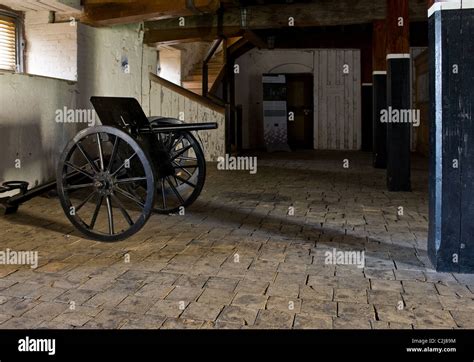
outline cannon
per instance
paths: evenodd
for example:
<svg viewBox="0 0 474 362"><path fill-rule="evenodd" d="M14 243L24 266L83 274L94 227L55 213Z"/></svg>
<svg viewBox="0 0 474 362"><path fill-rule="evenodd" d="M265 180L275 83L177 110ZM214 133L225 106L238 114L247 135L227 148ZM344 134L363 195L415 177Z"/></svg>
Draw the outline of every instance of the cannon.
<svg viewBox="0 0 474 362"><path fill-rule="evenodd" d="M62 207L66 216L76 229L90 239L108 242L123 240L138 232L146 223L153 212L168 214L178 212L192 204L199 196L204 185L206 173L206 163L199 136L195 131L217 129L217 123L185 123L177 119L164 117L147 117L136 99L132 98L104 97L92 97L91 101L101 121L101 125L90 127L79 132L67 145L61 155L57 167L56 180L28 189L28 183L23 181L9 181L0 186L0 193L15 190L19 191L17 195L0 199L7 213L15 213L21 204L48 191L56 189Z"/></svg>

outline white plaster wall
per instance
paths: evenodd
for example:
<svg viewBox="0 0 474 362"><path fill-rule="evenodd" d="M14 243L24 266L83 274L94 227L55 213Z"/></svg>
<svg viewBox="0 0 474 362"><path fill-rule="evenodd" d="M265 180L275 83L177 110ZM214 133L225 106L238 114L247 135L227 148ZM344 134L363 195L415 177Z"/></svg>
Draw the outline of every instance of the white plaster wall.
<svg viewBox="0 0 474 362"><path fill-rule="evenodd" d="M149 98L150 88L149 73L156 71L156 50L143 45L141 25L133 25L98 29L78 24L78 82L71 82L39 76L7 73L0 73L0 151L2 156L0 160L0 181L16 179L25 180L33 184L48 181L55 177L57 161L65 145L85 124L59 124L55 122L55 111L67 107L71 109L80 108L92 109L89 99L92 95L136 97L148 115L150 105ZM131 71L127 74L122 72L121 59L124 53L128 59ZM22 162L22 168L16 170L14 162L18 157Z"/></svg>
<svg viewBox="0 0 474 362"><path fill-rule="evenodd" d="M134 97L141 103L145 113L149 116L149 72L156 72L157 60L157 49L143 45L143 24L136 24L103 28L94 28L80 23L78 31L78 106L82 108L93 108L89 100L91 96L111 96ZM122 68L122 61L128 58L129 72L125 73Z"/></svg>
<svg viewBox="0 0 474 362"><path fill-rule="evenodd" d="M314 73L314 100L315 134L320 127L317 124L322 122L326 124L330 123L331 119L324 119L328 116L322 116L320 110L322 106L320 97L325 93L321 90L331 93L331 84L320 84L320 65L316 60L321 52L331 52L332 50L311 49L295 50L286 49L278 50L261 50L253 49L236 60L236 64L240 66L240 72L235 76L236 92L236 104L241 104L243 108L243 148L254 148L263 146L263 94L262 75L266 73ZM360 90L357 94L354 90L360 89L360 59L358 64L351 65L351 69L357 69L350 84L351 92L345 91L346 85L342 85L341 108L345 108L345 104L351 104L350 111L356 121L360 124ZM314 148L325 148L319 146L317 141ZM354 50L354 54L358 54L359 50ZM335 72L336 64L331 71ZM315 140L318 138L316 133Z"/></svg>
<svg viewBox="0 0 474 362"><path fill-rule="evenodd" d="M224 153L224 129L225 119L224 114L176 93L151 81L149 76L150 72L155 72L157 63L156 49L144 46L142 42L142 27L138 25L121 26L109 28L93 28L79 23L78 28L78 55L77 64L78 82L73 82L37 76L7 73L0 73L0 141L2 156L0 160L0 181L17 179L28 181L33 185L54 179L58 159L66 144L85 124L59 124L55 122L55 111L66 107L70 109L92 109L89 99L92 96L112 96L135 97L141 104L146 114L179 117L179 112L184 112L186 122L218 122L219 130L200 132L207 160L215 160ZM122 60L125 56L128 60L130 73L125 73L122 68ZM22 166L19 170L15 168L15 159L20 159Z"/></svg>
<svg viewBox="0 0 474 362"><path fill-rule="evenodd" d="M159 50L159 63L160 71L158 75L163 78L177 85L181 86L181 79L182 81L181 72L181 51L176 49L168 49L164 48Z"/></svg>
<svg viewBox="0 0 474 362"><path fill-rule="evenodd" d="M196 65L201 64L211 44L212 43L206 42L193 42L191 43L184 43L179 45L179 49L181 50L181 80L182 80L189 75Z"/></svg>
<svg viewBox="0 0 474 362"><path fill-rule="evenodd" d="M70 23L49 23L49 11L40 12L30 11L25 14L25 41L26 45L25 56L25 73L70 80L77 80L77 26L71 26Z"/></svg>
<svg viewBox="0 0 474 362"><path fill-rule="evenodd" d="M48 181L55 177L56 167L58 157L69 140L77 133L78 127L74 124L59 124L55 122L55 111L65 106L75 108L75 83L66 81L42 77L8 73L0 73L0 141L1 149L0 166L0 181L17 180L29 181L32 185ZM21 168L15 168L17 159L21 161Z"/></svg>

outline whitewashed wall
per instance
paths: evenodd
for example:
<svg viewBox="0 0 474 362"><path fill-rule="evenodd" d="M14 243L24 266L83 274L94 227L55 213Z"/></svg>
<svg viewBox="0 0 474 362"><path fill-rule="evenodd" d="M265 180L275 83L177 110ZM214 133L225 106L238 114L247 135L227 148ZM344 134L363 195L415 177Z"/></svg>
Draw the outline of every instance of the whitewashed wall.
<svg viewBox="0 0 474 362"><path fill-rule="evenodd" d="M0 72L0 182L16 179L28 181L33 185L54 179L56 171L57 161L67 143L85 124L59 124L55 122L55 112L59 109L93 108L88 99L92 96L115 96L134 97L141 103L146 115L179 117L179 113L184 112L186 122L216 122L220 125L218 130L200 132L207 160L214 160L225 153L225 120L224 113L180 95L160 85L150 81L150 72L155 72L157 61L156 49L148 47L142 43L143 32L141 25L131 25L106 28L93 28L79 23L77 31L77 82L72 82L44 77ZM125 74L122 70L121 61L124 56L129 60L130 72ZM21 168L15 168L15 159L21 159ZM31 53L30 61L34 62L37 58Z"/></svg>
<svg viewBox="0 0 474 362"><path fill-rule="evenodd" d="M25 14L25 36L26 40L25 63L25 69L28 74L32 74L70 80L77 80L77 29L78 27L67 22L63 23L49 23L50 17L50 11L27 11Z"/></svg>
<svg viewBox="0 0 474 362"><path fill-rule="evenodd" d="M176 49L168 48L159 49L159 71L158 75L163 78L177 85L181 85L182 76L181 75L181 51Z"/></svg>
<svg viewBox="0 0 474 362"><path fill-rule="evenodd" d="M250 148L263 146L263 116L262 103L263 99L262 74L269 73L277 74L294 73L312 73L314 77L314 149L337 149L356 150L361 148L361 141L360 50L315 49L293 50L258 50L254 49L236 60L236 64L240 65L240 73L236 75L236 104L243 104L243 148ZM344 75L343 70L344 63L349 66L349 73Z"/></svg>
<svg viewBox="0 0 474 362"><path fill-rule="evenodd" d="M195 66L202 63L202 61L206 55L211 43L207 42L192 42L188 43L183 43L178 45L177 47L181 52L181 80L188 76Z"/></svg>
<svg viewBox="0 0 474 362"><path fill-rule="evenodd" d="M225 114L192 99L184 96L163 85L151 80L150 87L150 103L151 115L167 117L180 118L180 112L183 112L185 122L191 123L214 122L218 122L218 130L198 131L203 144L203 150L208 161L216 161L218 157L225 155Z"/></svg>
<svg viewBox="0 0 474 362"><path fill-rule="evenodd" d="M86 124L59 124L55 122L55 112L59 109L92 109L89 99L92 96L114 96L135 97L142 105L145 113L149 114L150 72L156 70L156 50L143 45L142 38L143 33L140 25L119 26L110 28L93 28L79 23L78 33L77 62L78 82L71 82L34 75L14 74L0 71L0 182L15 179L24 180L33 184L51 180L55 177L57 161L65 145ZM123 54L129 59L130 73L123 73L121 65L121 61ZM22 168L16 170L14 162L19 157L22 161ZM31 62L41 58L31 57Z"/></svg>
<svg viewBox="0 0 474 362"><path fill-rule="evenodd" d="M54 179L56 171L57 160L68 141L77 133L79 127L75 124L59 124L55 122L55 111L64 107L75 108L75 83L66 81L38 76L33 76L0 72L0 181L19 180L27 181L32 185ZM16 159L21 161L21 168L16 168Z"/></svg>
<svg viewBox="0 0 474 362"><path fill-rule="evenodd" d="M89 100L91 96L103 96L134 97L141 103L146 114L149 114L148 104L149 90L149 72L156 72L157 60L157 50L143 44L143 29L141 24L136 24L103 28L95 28L79 23L78 34L78 107L93 109ZM125 73L122 68L122 59L128 59L129 72Z"/></svg>

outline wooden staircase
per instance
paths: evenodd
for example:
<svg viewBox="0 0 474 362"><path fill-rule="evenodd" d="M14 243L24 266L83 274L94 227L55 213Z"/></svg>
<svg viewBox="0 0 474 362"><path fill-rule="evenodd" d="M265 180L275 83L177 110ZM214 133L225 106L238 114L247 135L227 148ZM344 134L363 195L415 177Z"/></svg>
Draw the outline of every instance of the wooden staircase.
<svg viewBox="0 0 474 362"><path fill-rule="evenodd" d="M202 63L198 63L187 77L185 77L182 83L183 87L197 94L202 95L202 84L203 74ZM209 90L212 88L221 71L224 66L224 57L223 50L215 54L208 64L209 74Z"/></svg>
<svg viewBox="0 0 474 362"><path fill-rule="evenodd" d="M222 74L220 74L223 69L225 65L224 52L221 47L221 50L216 52L213 57L209 60L208 65L208 89L210 92L216 81L220 81L222 78ZM196 64L194 68L188 76L186 76L182 82L182 86L187 89L197 94L202 95L202 84L203 76L202 61L201 63ZM228 38L225 45L228 49L242 39L242 37L234 37Z"/></svg>

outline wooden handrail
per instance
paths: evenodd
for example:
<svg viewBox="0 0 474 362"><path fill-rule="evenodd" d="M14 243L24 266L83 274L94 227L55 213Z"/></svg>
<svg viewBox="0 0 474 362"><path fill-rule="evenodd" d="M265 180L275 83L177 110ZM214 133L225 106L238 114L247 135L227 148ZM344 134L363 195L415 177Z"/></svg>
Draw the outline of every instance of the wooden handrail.
<svg viewBox="0 0 474 362"><path fill-rule="evenodd" d="M203 62L202 69L202 91L201 93L203 97L207 97L209 89L209 86L208 81L209 83L208 76L209 72L208 68L208 64L207 62Z"/></svg>
<svg viewBox="0 0 474 362"><path fill-rule="evenodd" d="M156 75L157 74L150 73L150 80L159 84L181 95L194 101L215 111L222 114L225 114L225 108L215 103L209 99L205 97L199 95L195 93L177 85L167 80Z"/></svg>
<svg viewBox="0 0 474 362"><path fill-rule="evenodd" d="M227 64L223 64L223 66L219 72L211 88L208 93L208 95L214 95L217 90L220 82L221 82L225 75L227 67Z"/></svg>
<svg viewBox="0 0 474 362"><path fill-rule="evenodd" d="M214 102L214 103L223 107L227 106L226 105L225 101L218 97L210 93L208 95L208 99L209 99Z"/></svg>
<svg viewBox="0 0 474 362"><path fill-rule="evenodd" d="M212 45L208 51L203 61L203 63L208 63L211 59L214 54L218 48L223 39L221 38L214 40L213 44Z"/></svg>
<svg viewBox="0 0 474 362"><path fill-rule="evenodd" d="M211 60L221 43L222 43L223 39L221 36L220 38L215 40L204 58L202 65L202 95L206 98L209 92L208 67L209 60L210 61Z"/></svg>

